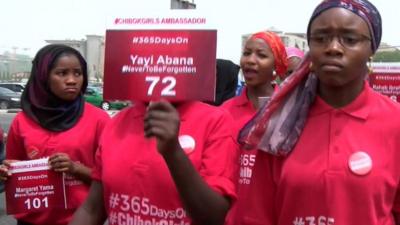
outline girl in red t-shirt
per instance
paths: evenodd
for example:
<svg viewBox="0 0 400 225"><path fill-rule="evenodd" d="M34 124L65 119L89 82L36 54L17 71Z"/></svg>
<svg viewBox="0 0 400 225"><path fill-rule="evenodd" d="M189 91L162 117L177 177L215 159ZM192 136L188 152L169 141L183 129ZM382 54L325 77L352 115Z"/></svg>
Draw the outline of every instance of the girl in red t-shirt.
<svg viewBox="0 0 400 225"><path fill-rule="evenodd" d="M94 163L94 157L98 144L98 140L106 123L109 119L107 113L85 102L83 96L88 83L88 78L86 61L78 51L68 46L52 44L44 47L38 52L34 59L30 78L21 98L22 112L18 113L12 123L8 134L6 159L0 169L0 179L5 180L9 177L8 168L12 161L39 159L48 157L51 169L57 172L66 174L65 182L68 195L68 209L47 209L43 211L14 215L18 221L18 225L30 224L51 225L66 225L71 219L73 213L86 197L91 181L90 173Z"/></svg>

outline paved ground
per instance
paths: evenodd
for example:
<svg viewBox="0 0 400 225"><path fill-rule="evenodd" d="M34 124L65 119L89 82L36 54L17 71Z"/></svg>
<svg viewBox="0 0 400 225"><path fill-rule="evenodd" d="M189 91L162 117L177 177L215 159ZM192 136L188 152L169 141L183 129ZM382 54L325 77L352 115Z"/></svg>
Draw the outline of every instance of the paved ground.
<svg viewBox="0 0 400 225"><path fill-rule="evenodd" d="M11 216L7 216L5 210L5 199L4 192L0 194L0 225L16 225L16 221Z"/></svg>

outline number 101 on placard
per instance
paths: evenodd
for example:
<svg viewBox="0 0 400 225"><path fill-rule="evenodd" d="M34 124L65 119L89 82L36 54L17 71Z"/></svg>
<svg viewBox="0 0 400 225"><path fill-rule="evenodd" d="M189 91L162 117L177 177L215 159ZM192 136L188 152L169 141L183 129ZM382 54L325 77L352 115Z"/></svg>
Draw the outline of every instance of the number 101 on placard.
<svg viewBox="0 0 400 225"><path fill-rule="evenodd" d="M145 79L146 83L149 83L149 86L147 90L147 95L151 97L154 93L154 89L159 86L161 86L161 96L176 96L175 85L176 87L176 78L171 76L167 76L162 78L158 76L146 76Z"/></svg>
<svg viewBox="0 0 400 225"><path fill-rule="evenodd" d="M48 198L46 197L42 198L35 198L31 199L29 198L24 202L26 207L29 211L31 209L48 208L49 204L48 203Z"/></svg>

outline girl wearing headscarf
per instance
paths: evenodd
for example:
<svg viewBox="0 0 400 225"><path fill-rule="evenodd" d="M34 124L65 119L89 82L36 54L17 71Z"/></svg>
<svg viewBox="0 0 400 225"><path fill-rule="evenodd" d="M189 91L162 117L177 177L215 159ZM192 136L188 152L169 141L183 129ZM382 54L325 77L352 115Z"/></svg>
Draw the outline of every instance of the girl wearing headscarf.
<svg viewBox="0 0 400 225"><path fill-rule="evenodd" d="M376 7L366 0L325 0L319 4L314 11L308 24L307 35L310 51L300 66L284 83L281 90L270 101L241 131L238 139L245 148L259 149L253 175L251 190L252 194L244 224L306 225L310 224L385 225L399 224L400 200L399 184L400 178L400 165L397 161L400 157L400 105L373 91L365 81L368 72L367 63L379 46L382 33L381 17Z"/></svg>
<svg viewBox="0 0 400 225"><path fill-rule="evenodd" d="M49 157L49 162L51 169L57 172L66 174L65 182L68 195L68 209L50 209L39 212L14 215L18 221L18 225L31 224L50 225L64 225L69 223L73 213L86 197L91 180L90 175L94 162L94 158L98 143L99 137L105 125L109 119L107 113L85 102L83 96L88 83L87 67L86 62L78 51L68 46L51 44L44 47L37 53L33 61L31 75L21 98L22 106L22 112L18 113L12 123L8 134L6 159L0 170L0 178L5 181L8 176L7 172L11 162L22 160L30 160Z"/></svg>
<svg viewBox="0 0 400 225"><path fill-rule="evenodd" d="M251 117L255 115L256 111L265 99L270 97L276 90L272 83L275 78L275 75L282 76L285 74L288 65L286 53L284 45L279 36L272 32L268 31L252 34L245 44L241 58L240 63L246 83L246 85L240 96L237 96L225 102L222 107L231 113L235 121L235 132L238 132ZM227 224L239 224L240 218L244 216L247 211L243 207L247 199L248 191L251 181L252 172L256 157L256 149L249 151L245 151L241 150L240 161L240 172L238 182L238 198L233 206L227 219Z"/></svg>
<svg viewBox="0 0 400 225"><path fill-rule="evenodd" d="M304 52L299 49L295 47L285 47L286 50L288 62L288 68L286 73L283 79L286 79L300 64L304 56Z"/></svg>

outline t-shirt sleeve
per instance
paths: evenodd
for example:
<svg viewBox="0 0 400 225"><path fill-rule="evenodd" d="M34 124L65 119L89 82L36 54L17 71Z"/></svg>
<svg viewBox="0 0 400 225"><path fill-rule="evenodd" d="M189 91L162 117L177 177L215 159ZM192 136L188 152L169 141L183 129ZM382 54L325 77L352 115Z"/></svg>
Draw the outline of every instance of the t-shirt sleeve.
<svg viewBox="0 0 400 225"><path fill-rule="evenodd" d="M400 224L400 186L398 183L397 185L397 189L393 204L392 210L392 214L393 214L395 220L395 224ZM397 154L400 146L400 132L396 132L396 136L395 136L392 138L391 139L397 144L394 144L395 148L394 147L395 151L393 152L397 153L390 158L394 159L397 159L399 155ZM395 171L399 171L400 167L398 163L395 163L396 166ZM395 129L398 130L398 126L397 125ZM397 124L399 123L394 123Z"/></svg>
<svg viewBox="0 0 400 225"><path fill-rule="evenodd" d="M103 131L108 123L111 119L108 115L108 114L104 113L106 114L101 115L101 116L98 121L97 134L98 137L102 137L101 136L103 132Z"/></svg>
<svg viewBox="0 0 400 225"><path fill-rule="evenodd" d="M97 149L95 156L95 164L93 170L92 168L91 176L93 180L96 180L101 181L102 167L102 152L103 154L101 143Z"/></svg>
<svg viewBox="0 0 400 225"><path fill-rule="evenodd" d="M21 119L20 115L17 115L13 121L9 129L8 136L7 134L6 151L6 159L25 160L26 158L26 152L25 150L23 138L21 137L19 120Z"/></svg>
<svg viewBox="0 0 400 225"><path fill-rule="evenodd" d="M111 119L107 113L101 112L98 116L96 123L97 123L96 128L96 143L99 143L104 130L106 126Z"/></svg>
<svg viewBox="0 0 400 225"><path fill-rule="evenodd" d="M239 147L232 135L233 127L232 129L233 119L228 113L224 113L214 125L209 125L213 128L210 129L208 137L205 144L205 148L203 152L201 168L200 169L200 174L208 185L216 191L221 194L228 197L232 200L236 200L236 183L238 176L239 162L238 164L239 151Z"/></svg>
<svg viewBox="0 0 400 225"><path fill-rule="evenodd" d="M400 224L400 187L397 187L397 190L394 202L393 204L392 213L394 217L396 223L394 224Z"/></svg>
<svg viewBox="0 0 400 225"><path fill-rule="evenodd" d="M102 158L103 150L102 152L101 142L105 132L102 132L106 129L106 125L110 122L111 118L106 114L101 114L98 120L96 131L96 139L97 146L94 161L95 165L91 172L92 179L99 180L101 179L102 165Z"/></svg>

